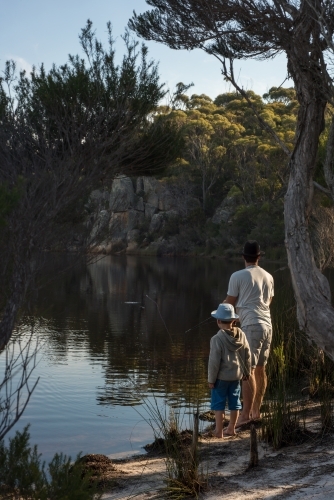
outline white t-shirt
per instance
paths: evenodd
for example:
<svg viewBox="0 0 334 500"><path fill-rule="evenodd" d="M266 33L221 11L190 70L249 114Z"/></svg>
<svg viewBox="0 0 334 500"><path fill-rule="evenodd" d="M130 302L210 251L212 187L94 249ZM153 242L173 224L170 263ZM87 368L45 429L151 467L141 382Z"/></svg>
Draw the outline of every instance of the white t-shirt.
<svg viewBox="0 0 334 500"><path fill-rule="evenodd" d="M273 277L263 269L257 265L251 265L243 269L232 274L230 278L227 294L234 297L238 297L236 304L236 311L240 318L241 328L251 325L258 324L265 324L271 327L270 305L271 299L274 295L274 286Z"/></svg>

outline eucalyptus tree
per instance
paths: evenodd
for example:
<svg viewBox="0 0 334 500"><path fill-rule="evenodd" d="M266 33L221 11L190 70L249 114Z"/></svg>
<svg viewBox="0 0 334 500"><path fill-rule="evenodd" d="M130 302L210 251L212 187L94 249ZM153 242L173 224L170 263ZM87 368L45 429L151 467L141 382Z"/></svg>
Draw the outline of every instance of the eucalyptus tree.
<svg viewBox="0 0 334 500"><path fill-rule="evenodd" d="M282 140L253 107L254 113L267 131L272 135L288 156L289 181L285 199L284 215L285 219L285 241L297 307L299 324L309 335L330 357L334 360L334 310L331 304L331 294L328 281L316 266L309 234L309 219L312 207L313 181L320 135L324 128L324 115L327 104L333 97L333 83L329 68L326 63L326 57L333 45L334 23L334 3L326 0L223 0L146 0L153 9L140 15L134 14L129 26L147 40L154 40L166 44L173 49L201 49L215 57L221 62L223 74L247 100L244 90L239 87L234 75L233 62L237 59L271 59L281 52L286 55L288 73L294 82L299 108L296 126L296 137L292 152Z"/></svg>
<svg viewBox="0 0 334 500"><path fill-rule="evenodd" d="M27 292L37 288L36 277L48 252L54 250L73 250L84 253L91 244L89 237L90 227L85 216L85 207L91 190L108 184L116 175L148 173L161 169L175 156L179 141L177 132L173 126L162 118L153 120L151 115L166 92L160 81L156 64L148 59L147 48L132 40L128 33L124 36L125 54L121 62L116 64L114 46L110 25L108 25L108 45L106 50L96 37L89 20L79 37L85 56L70 56L68 62L47 72L43 66L28 75L23 72L17 75L14 62L8 61L0 81L0 271L2 285L0 292L0 352L4 350L11 337ZM31 371L27 368L28 362L33 365L35 357L31 350L25 358L21 350L7 362L3 381L0 385L0 419L5 419L0 427L0 437L4 435L20 416L31 393L28 383ZM20 360L22 372L19 393L11 386L13 370L17 372ZM24 400L24 388L27 395Z"/></svg>
<svg viewBox="0 0 334 500"><path fill-rule="evenodd" d="M173 110L170 114L170 119L182 123L185 140L182 155L182 168L187 170L195 182L198 178L201 186L202 200L203 209L205 210L208 195L218 180L224 173L228 148L231 142L231 138L237 138L240 134L240 130L244 130L242 126L229 120L228 113L220 113L220 108L213 102L211 98L203 94L199 95L194 94L190 98L186 99L187 95L183 95L181 102L186 104L184 110Z"/></svg>

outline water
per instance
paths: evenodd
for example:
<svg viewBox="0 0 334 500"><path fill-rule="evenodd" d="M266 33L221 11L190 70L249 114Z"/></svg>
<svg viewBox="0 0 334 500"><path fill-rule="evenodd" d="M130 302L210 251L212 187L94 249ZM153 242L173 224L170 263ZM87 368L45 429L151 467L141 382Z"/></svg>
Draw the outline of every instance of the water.
<svg viewBox="0 0 334 500"><path fill-rule="evenodd" d="M36 444L47 462L56 452L63 452L74 457L79 453L102 453L112 457L116 457L142 452L145 444L152 441L155 424L151 417L157 406L166 415L170 406L183 415L184 425L189 425L188 420L197 403L203 411L209 409L209 392L207 388L207 363L210 337L217 332L216 322L209 315L225 297L230 274L243 266L242 262L230 262L206 259L115 257L107 256L88 266L81 262L73 267L69 257L60 257L61 264L68 263L66 272L59 273L53 256L39 281L44 283L33 309L23 317L20 332L22 338L28 337L32 327L41 345L38 355L38 364L31 378L41 378L24 414L9 434L9 437L29 423L32 444ZM274 274L277 294L292 293L287 271L279 270L280 265L264 263L263 267ZM4 361L3 355L0 359L0 371Z"/></svg>

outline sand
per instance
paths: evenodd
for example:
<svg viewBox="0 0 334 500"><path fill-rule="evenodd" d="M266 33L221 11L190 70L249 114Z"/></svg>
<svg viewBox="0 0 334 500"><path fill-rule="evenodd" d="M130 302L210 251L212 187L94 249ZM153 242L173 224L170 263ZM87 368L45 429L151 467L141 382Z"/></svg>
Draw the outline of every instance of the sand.
<svg viewBox="0 0 334 500"><path fill-rule="evenodd" d="M258 441L259 464L256 468L248 468L250 457L250 430L243 430L234 437L222 440L215 438L200 439L201 466L208 480L208 488L197 497L204 500L234 500L241 499L256 500L303 499L326 500L334 498L334 436L330 434L323 435L319 432L302 444L284 447L276 451L268 444ZM143 500L164 498L164 481L167 475L164 456L142 455L128 460L112 461L116 469L117 485L110 492L103 495L103 500L123 500L130 499ZM258 428L258 436L262 432Z"/></svg>

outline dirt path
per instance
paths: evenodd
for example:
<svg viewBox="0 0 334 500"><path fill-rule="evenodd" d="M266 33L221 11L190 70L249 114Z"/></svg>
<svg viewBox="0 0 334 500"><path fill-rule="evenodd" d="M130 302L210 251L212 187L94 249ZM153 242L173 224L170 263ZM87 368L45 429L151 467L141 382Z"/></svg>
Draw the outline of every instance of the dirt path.
<svg viewBox="0 0 334 500"><path fill-rule="evenodd" d="M208 476L208 489L199 496L204 500L237 500L241 499L256 500L302 499L327 500L334 498L334 438L331 434L323 438L310 439L302 445L286 447L276 452L268 445L259 441L259 466L248 470L250 442L249 431L242 431L237 436L222 441L214 438L202 439L200 443L201 466ZM141 456L127 461L118 461L116 468L123 473L118 476L118 486L110 492L103 496L103 500L127 500L132 498L137 500L160 499L164 496L162 490L166 473L165 461L162 457Z"/></svg>

